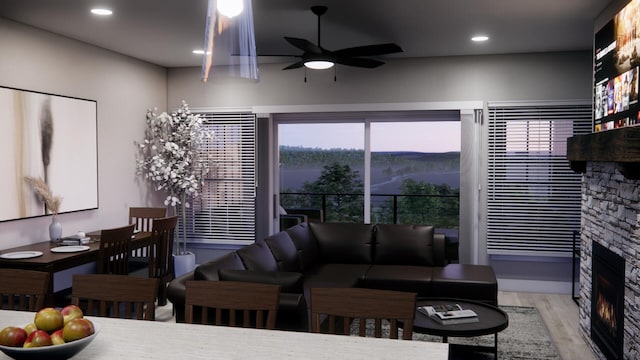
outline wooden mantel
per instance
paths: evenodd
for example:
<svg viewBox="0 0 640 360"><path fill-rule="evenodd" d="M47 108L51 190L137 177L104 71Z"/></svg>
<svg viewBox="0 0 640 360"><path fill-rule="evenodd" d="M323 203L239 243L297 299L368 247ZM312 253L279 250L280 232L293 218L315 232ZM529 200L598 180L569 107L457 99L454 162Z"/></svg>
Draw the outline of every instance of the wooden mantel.
<svg viewBox="0 0 640 360"><path fill-rule="evenodd" d="M636 180L640 178L640 126L634 127L627 127L595 133L575 136L567 139L567 158L570 162L571 167L574 171L582 173L586 172L586 162L615 162L619 171L627 178Z"/></svg>

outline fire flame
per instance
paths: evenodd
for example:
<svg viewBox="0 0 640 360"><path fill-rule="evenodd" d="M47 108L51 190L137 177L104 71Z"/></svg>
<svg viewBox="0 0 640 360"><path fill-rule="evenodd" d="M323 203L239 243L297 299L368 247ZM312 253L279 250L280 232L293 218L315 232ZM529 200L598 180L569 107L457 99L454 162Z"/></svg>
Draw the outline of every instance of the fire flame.
<svg viewBox="0 0 640 360"><path fill-rule="evenodd" d="M611 303L600 293L597 298L596 309L599 316L601 320L609 326L610 328L615 329L617 328L616 319L616 314L614 305Z"/></svg>

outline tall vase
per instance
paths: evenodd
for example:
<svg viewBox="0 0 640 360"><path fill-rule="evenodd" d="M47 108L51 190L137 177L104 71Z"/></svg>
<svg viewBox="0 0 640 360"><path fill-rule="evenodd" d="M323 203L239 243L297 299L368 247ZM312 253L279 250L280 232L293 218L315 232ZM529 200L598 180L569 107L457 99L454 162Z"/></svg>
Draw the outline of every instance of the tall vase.
<svg viewBox="0 0 640 360"><path fill-rule="evenodd" d="M195 262L195 254L187 251L187 252L178 255L174 255L174 277L178 277L194 270L196 265Z"/></svg>
<svg viewBox="0 0 640 360"><path fill-rule="evenodd" d="M57 219L55 215L52 217L52 221L49 227L49 231L50 239L51 242L57 242L61 239L62 235L62 228L61 224Z"/></svg>

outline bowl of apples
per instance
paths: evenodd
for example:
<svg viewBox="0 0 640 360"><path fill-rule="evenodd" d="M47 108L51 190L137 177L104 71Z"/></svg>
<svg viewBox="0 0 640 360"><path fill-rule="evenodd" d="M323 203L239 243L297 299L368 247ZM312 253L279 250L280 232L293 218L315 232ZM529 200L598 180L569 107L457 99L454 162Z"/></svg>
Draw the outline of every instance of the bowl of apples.
<svg viewBox="0 0 640 360"><path fill-rule="evenodd" d="M81 309L74 305L69 305L61 310L53 308L45 308L40 310L35 314L33 322L22 326L7 326L0 330L0 351L12 358L18 360L28 360L37 359L58 360L70 358L82 350L96 337L100 330L100 325L85 318Z"/></svg>

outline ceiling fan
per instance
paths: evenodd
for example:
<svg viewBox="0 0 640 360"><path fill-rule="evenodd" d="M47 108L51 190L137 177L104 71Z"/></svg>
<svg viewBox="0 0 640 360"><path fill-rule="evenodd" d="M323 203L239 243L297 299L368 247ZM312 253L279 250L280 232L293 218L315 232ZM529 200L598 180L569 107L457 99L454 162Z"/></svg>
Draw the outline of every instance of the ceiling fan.
<svg viewBox="0 0 640 360"><path fill-rule="evenodd" d="M321 16L329 9L325 6L312 6L311 10L318 18L318 34L317 45L305 39L290 37L284 37L287 42L299 49L303 51L302 55L291 55L302 59L282 69L286 70L299 68L304 66L313 69L327 69L333 66L337 63L342 65L366 68L375 68L385 63L376 59L367 58L374 56L403 52L402 48L396 44L392 43L387 43L346 48L334 51L327 50L321 46Z"/></svg>

